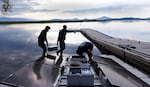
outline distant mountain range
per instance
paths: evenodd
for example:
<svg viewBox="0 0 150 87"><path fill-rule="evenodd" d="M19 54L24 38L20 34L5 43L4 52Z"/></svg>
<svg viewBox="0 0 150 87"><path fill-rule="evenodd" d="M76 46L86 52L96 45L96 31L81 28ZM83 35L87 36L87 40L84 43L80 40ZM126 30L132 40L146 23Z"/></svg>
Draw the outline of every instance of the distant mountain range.
<svg viewBox="0 0 150 87"><path fill-rule="evenodd" d="M71 19L52 19L49 21L111 21L116 20L120 21L123 20L128 21L141 20L150 20L150 16L149 18L139 18L131 17L117 18L112 18L104 16L103 17L91 19L86 18L82 19L75 18Z"/></svg>
<svg viewBox="0 0 150 87"><path fill-rule="evenodd" d="M146 20L150 21L150 17L148 18L139 18L131 17L117 18L112 18L105 16L103 16L103 17L91 19L86 18L82 19L75 18L71 19L57 19L43 20L36 20L21 18L14 18L4 17L0 17L0 22L16 22L31 23L35 23L50 22L81 22L96 21L103 21L101 22L106 21L116 21L114 20L119 21L127 21L142 20Z"/></svg>
<svg viewBox="0 0 150 87"><path fill-rule="evenodd" d="M0 17L0 22L7 21L33 21L31 19L21 18L14 18L4 17Z"/></svg>
<svg viewBox="0 0 150 87"><path fill-rule="evenodd" d="M117 18L112 18L104 16L96 19L97 20L107 21L108 19L108 21L111 20L150 20L150 16L149 18L142 18L130 17Z"/></svg>

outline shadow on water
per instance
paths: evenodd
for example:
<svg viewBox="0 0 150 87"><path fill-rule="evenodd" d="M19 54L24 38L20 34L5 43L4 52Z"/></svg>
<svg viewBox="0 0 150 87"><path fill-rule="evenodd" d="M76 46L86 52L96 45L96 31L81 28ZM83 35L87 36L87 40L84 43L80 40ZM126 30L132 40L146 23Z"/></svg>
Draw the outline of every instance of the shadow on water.
<svg viewBox="0 0 150 87"><path fill-rule="evenodd" d="M35 74L37 78L37 79L41 79L41 76L40 71L43 63L45 62L44 57L41 57L35 61L33 67L33 71Z"/></svg>
<svg viewBox="0 0 150 87"><path fill-rule="evenodd" d="M63 57L60 56L56 63L56 65L59 65L60 66L63 60Z"/></svg>

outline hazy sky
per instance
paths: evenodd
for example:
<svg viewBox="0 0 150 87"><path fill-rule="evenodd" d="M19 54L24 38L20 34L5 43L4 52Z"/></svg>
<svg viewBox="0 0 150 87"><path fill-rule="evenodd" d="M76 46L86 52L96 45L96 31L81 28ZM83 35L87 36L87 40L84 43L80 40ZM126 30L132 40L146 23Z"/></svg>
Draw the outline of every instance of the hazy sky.
<svg viewBox="0 0 150 87"><path fill-rule="evenodd" d="M150 0L9 0L13 5L11 11L4 15L1 12L0 17L15 17L24 18L39 19L43 20L47 19L62 18L60 19L71 18L97 18L102 16L115 17L150 17ZM0 3L1 3L0 5L2 5L1 1Z"/></svg>

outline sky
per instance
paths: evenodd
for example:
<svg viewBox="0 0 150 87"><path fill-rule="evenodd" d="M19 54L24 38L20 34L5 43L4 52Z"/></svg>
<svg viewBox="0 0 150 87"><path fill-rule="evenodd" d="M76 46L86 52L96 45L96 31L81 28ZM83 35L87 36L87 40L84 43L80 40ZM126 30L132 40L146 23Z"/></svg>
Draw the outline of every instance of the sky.
<svg viewBox="0 0 150 87"><path fill-rule="evenodd" d="M143 18L150 17L150 0L10 0L9 1L12 5L12 7L10 11L4 14L1 11L0 16L1 17L24 18L42 20L56 19L58 18L62 19L71 18L98 18L104 16L121 18L119 17L139 17ZM3 3L2 1L4 0L0 0L0 2L1 8Z"/></svg>

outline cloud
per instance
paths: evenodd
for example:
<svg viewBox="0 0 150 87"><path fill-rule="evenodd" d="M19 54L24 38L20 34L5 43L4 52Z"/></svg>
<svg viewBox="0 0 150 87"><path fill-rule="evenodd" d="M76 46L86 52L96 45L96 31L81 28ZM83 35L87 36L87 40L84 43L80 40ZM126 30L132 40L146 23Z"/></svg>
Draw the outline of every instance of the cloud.
<svg viewBox="0 0 150 87"><path fill-rule="evenodd" d="M36 12L34 13L39 12L55 12L59 10L60 9L57 9L53 8L55 9L46 7L45 8L41 7L40 8L41 4L39 3L34 1L26 0L21 1L19 0L15 0L11 2L13 5L10 13L9 11L7 15L8 16L19 15L17 16L25 14L33 13ZM1 15L3 16L2 13Z"/></svg>
<svg viewBox="0 0 150 87"><path fill-rule="evenodd" d="M29 11L33 12L55 12L60 10L58 9L34 9Z"/></svg>
<svg viewBox="0 0 150 87"><path fill-rule="evenodd" d="M97 7L99 8L95 8L85 9L80 9L74 10L62 11L65 13L88 13L95 12L93 13L97 12L95 13L100 12L112 11L112 7L107 7L103 8L101 7ZM114 7L113 8L114 10Z"/></svg>
<svg viewBox="0 0 150 87"><path fill-rule="evenodd" d="M95 1L87 0L88 1L80 0L73 1L63 0L42 0L44 1L38 0L21 0L23 1L17 0L10 0L13 5L12 9L12 12L8 12L6 15L0 14L0 16L9 17L17 17L26 18L45 19L49 18L70 17L85 17L89 18L89 17L104 16L102 15L119 17L126 16L137 16L139 17L144 16L148 17L150 13L149 11L150 9L150 5L149 0L144 0L140 1L132 0L129 2L125 0L107 0L109 1L104 0L100 1L100 0Z"/></svg>
<svg viewBox="0 0 150 87"><path fill-rule="evenodd" d="M112 12L110 13L114 12L118 12L116 13L121 12L133 12L133 11L137 12L138 9L139 11L144 9L145 8L150 8L150 5L138 5L134 4L136 5L129 4L125 4L121 5L122 4L118 5L120 4L116 5L114 5L99 7L86 9L82 9L70 10L62 11L65 13L73 13L71 14L78 13L108 13Z"/></svg>

